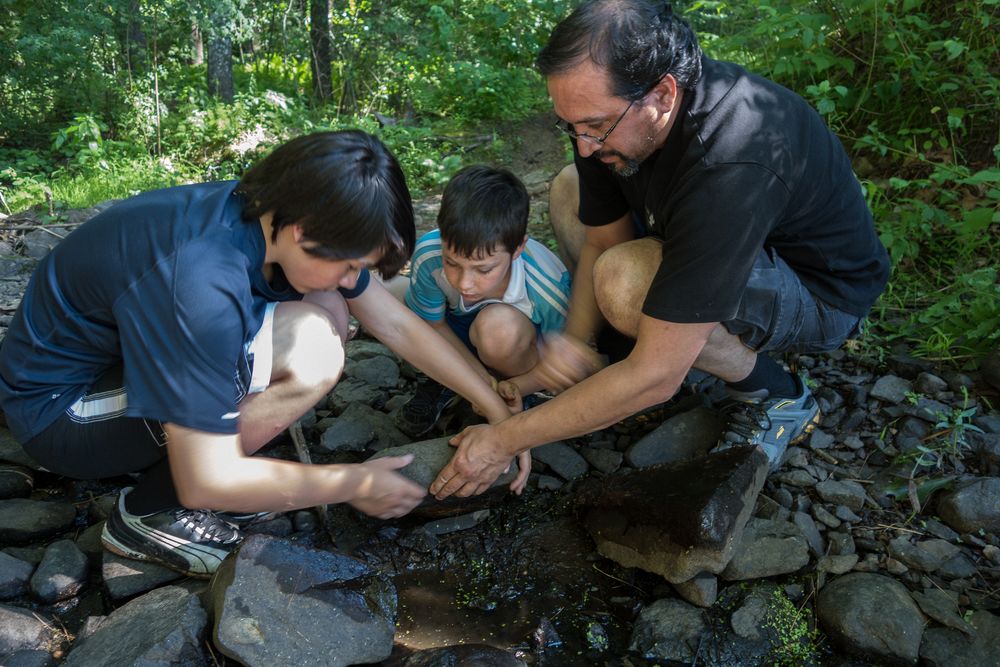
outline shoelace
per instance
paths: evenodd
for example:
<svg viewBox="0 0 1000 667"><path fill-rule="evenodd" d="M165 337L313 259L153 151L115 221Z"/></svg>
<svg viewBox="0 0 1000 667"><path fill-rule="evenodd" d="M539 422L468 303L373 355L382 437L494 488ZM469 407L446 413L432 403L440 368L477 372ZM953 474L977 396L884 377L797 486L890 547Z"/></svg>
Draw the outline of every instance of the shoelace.
<svg viewBox="0 0 1000 667"><path fill-rule="evenodd" d="M724 407L722 413L727 420L727 426L725 434L725 439L730 442L740 442L749 443L761 432L770 428L771 422L766 409L761 404L739 401ZM729 437L731 434L740 440Z"/></svg>
<svg viewBox="0 0 1000 667"><path fill-rule="evenodd" d="M180 509L174 512L175 519L194 532L201 538L222 543L229 543L235 541L239 538L239 533L213 513L205 510L198 510Z"/></svg>

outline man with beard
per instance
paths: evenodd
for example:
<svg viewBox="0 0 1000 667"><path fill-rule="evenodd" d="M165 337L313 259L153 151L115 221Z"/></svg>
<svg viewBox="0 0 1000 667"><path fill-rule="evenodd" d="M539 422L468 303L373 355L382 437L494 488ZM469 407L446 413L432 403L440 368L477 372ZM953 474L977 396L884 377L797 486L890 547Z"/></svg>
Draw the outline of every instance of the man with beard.
<svg viewBox="0 0 1000 667"><path fill-rule="evenodd" d="M775 469L788 445L805 436L818 418L818 407L803 379L786 371L769 353L831 351L856 332L887 281L889 262L842 144L801 97L736 65L705 58L690 27L664 3L653 0L588 0L558 25L536 62L547 83L561 129L571 137L576 159L553 183L549 210L565 258L576 265L566 336L546 351L543 360L550 388L567 389L553 400L494 426L471 427L455 438L459 451L430 488L438 496L475 494L491 482L515 454L533 446L598 430L673 396L692 367L723 379L732 399L724 409L728 420L718 446L761 446ZM629 355L580 382L594 368L589 345L605 322L636 341Z"/></svg>

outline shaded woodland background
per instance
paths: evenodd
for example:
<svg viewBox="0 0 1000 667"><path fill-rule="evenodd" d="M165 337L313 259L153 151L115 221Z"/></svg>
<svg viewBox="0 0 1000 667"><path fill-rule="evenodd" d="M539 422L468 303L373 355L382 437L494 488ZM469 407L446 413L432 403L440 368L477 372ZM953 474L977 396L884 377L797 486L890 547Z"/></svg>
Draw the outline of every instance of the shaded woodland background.
<svg viewBox="0 0 1000 667"><path fill-rule="evenodd" d="M67 209L184 182L234 178L277 143L309 131L357 126L380 136L400 157L415 197L432 193L468 162L509 163L522 148L516 122L551 113L544 85L531 63L555 23L576 4L562 0L401 0L397 1L261 0L0 0L0 215L36 208L43 222L58 223ZM894 266L893 278L855 352L882 357L901 345L914 354L968 369L1000 345L1000 284L996 259L1000 254L1000 53L1000 0L757 0L674 2L698 32L708 55L739 63L800 93L816 107L848 148Z"/></svg>

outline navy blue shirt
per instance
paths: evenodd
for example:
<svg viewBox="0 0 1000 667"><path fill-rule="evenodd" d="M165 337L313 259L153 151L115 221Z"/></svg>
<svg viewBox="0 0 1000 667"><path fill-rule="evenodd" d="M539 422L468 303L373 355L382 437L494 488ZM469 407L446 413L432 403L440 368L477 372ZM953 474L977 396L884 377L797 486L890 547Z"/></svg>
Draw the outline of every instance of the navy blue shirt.
<svg viewBox="0 0 1000 667"><path fill-rule="evenodd" d="M238 433L236 375L244 347L260 328L267 303L302 299L302 295L289 286L277 264L269 284L263 273L266 244L259 220L243 221L244 198L235 192L236 182L221 182L177 187L145 193L119 203L78 228L42 260L30 282L0 350L0 403L15 438L24 443L40 433L86 392L107 369L122 363L128 404L125 414L222 434ZM363 293L370 277L364 271L355 290L341 292L349 298Z"/></svg>
<svg viewBox="0 0 1000 667"><path fill-rule="evenodd" d="M575 159L580 179L580 216L583 224L600 226L618 219L632 210L648 223L651 234L663 241L663 260L647 294L642 312L653 318L681 323L727 321L735 316L756 257L762 249L774 249L816 297L851 315L864 316L882 291L889 276L888 254L878 237L861 188L842 145L811 106L792 91L730 63L704 58L702 77L693 88L685 90L679 115L663 147L641 163L635 176L621 177L593 156Z"/></svg>

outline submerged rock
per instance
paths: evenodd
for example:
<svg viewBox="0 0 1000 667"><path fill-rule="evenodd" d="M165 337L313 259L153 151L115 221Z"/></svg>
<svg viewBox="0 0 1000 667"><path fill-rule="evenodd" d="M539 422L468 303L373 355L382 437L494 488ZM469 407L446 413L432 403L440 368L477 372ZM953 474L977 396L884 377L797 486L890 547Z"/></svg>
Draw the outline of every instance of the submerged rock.
<svg viewBox="0 0 1000 667"><path fill-rule="evenodd" d="M629 648L640 653L647 658L655 660L669 660L691 662L695 659L701 639L708 629L702 610L677 599L661 599L643 609L634 627Z"/></svg>
<svg viewBox="0 0 1000 667"><path fill-rule="evenodd" d="M672 583L683 583L704 572L718 574L728 564L752 511L768 470L767 456L755 449L735 448L682 463L620 472L582 485L576 499L585 516L584 523L594 539L601 554L627 567L636 567L659 574Z"/></svg>

